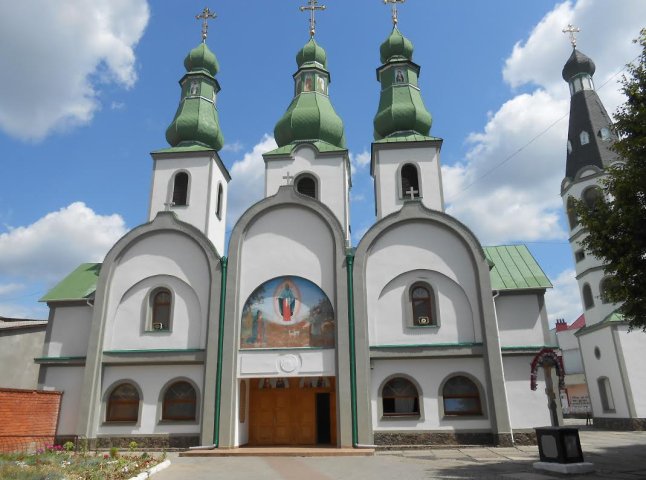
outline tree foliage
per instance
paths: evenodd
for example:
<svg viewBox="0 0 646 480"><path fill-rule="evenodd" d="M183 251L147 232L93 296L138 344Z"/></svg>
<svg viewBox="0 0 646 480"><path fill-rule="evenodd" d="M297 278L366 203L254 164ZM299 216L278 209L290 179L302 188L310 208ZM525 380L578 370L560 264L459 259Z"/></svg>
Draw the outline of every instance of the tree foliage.
<svg viewBox="0 0 646 480"><path fill-rule="evenodd" d="M607 169L608 174L602 182L604 200L595 202L592 206L583 201L576 202L576 210L582 225L589 234L580 242L591 253L605 262L604 269L609 278L603 293L604 301L621 304L619 311L630 324L631 328L640 328L646 332L646 29L642 29L639 37L635 42L640 44L642 51L637 62L627 66L627 73L622 80L622 90L628 99L615 113L614 128L620 138L612 147L624 163Z"/></svg>

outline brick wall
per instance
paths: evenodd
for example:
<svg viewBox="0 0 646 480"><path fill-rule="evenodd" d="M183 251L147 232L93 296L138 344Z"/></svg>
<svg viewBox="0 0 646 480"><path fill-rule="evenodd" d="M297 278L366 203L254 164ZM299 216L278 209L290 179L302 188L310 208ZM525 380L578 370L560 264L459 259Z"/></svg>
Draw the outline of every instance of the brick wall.
<svg viewBox="0 0 646 480"><path fill-rule="evenodd" d="M19 451L34 451L54 443L59 413L62 392L29 390L21 390L0 388L0 452Z"/></svg>

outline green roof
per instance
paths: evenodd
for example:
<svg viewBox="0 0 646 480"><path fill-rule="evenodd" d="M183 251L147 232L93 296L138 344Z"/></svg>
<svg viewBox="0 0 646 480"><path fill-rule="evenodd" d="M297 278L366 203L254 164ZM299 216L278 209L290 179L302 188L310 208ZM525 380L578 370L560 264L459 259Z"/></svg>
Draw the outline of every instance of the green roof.
<svg viewBox="0 0 646 480"><path fill-rule="evenodd" d="M336 152L347 152L347 149L338 147L327 142L319 140L312 140L310 141L304 140L290 143L277 148L271 151L264 153L263 156L283 156L288 155L300 144L306 144L315 147L319 153Z"/></svg>
<svg viewBox="0 0 646 480"><path fill-rule="evenodd" d="M39 301L44 302L84 300L91 297L95 290L101 266L101 263L83 263L48 292Z"/></svg>
<svg viewBox="0 0 646 480"><path fill-rule="evenodd" d="M583 334L591 332L604 327L605 326L610 325L614 323L625 323L626 321L623 315L617 310L615 310L604 318L602 321L594 324L586 325L578 330L577 330L575 334L577 337Z"/></svg>
<svg viewBox="0 0 646 480"><path fill-rule="evenodd" d="M374 143L389 143L406 142L429 141L438 141L443 139L437 137L422 135L416 132L410 132L406 134L394 134L384 138L379 139L374 141Z"/></svg>
<svg viewBox="0 0 646 480"><path fill-rule="evenodd" d="M200 152L215 151L212 147L208 147L198 143L193 143L193 144L174 147L164 148L150 152L154 154L161 153L175 153L196 152Z"/></svg>
<svg viewBox="0 0 646 480"><path fill-rule="evenodd" d="M497 246L483 247L487 260L494 265L490 272L492 287L493 290L515 290L524 289L551 288L552 284L525 245L507 245L503 246Z"/></svg>

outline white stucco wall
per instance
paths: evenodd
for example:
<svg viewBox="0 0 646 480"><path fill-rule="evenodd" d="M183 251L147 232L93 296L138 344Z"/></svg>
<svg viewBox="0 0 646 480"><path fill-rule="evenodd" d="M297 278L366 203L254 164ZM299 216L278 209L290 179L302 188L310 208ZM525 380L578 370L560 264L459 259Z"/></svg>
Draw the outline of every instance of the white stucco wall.
<svg viewBox="0 0 646 480"><path fill-rule="evenodd" d="M310 211L294 206L283 206L266 212L250 225L241 248L239 279L238 308L240 312L250 294L261 284L273 278L285 275L300 276L312 282L321 288L327 296L336 312L334 239L328 227L320 218Z"/></svg>
<svg viewBox="0 0 646 480"><path fill-rule="evenodd" d="M429 222L414 221L398 225L377 238L370 249L366 269L367 310L369 325L370 345L476 342L481 342L480 311L477 299L477 278L467 249L457 235L445 228ZM405 326L405 308L410 304L404 300L408 294L405 290L411 282L424 279L437 291L439 328L410 328Z"/></svg>
<svg viewBox="0 0 646 480"><path fill-rule="evenodd" d="M51 335L44 355L48 357L64 357L85 356L87 352L87 347L90 331L92 316L92 307L84 305L82 306L70 306L66 307L60 306L53 307L54 310L51 322Z"/></svg>
<svg viewBox="0 0 646 480"><path fill-rule="evenodd" d="M140 365L138 366L108 366L104 367L101 391L101 403L100 416L97 420L97 435L134 435L184 433L199 434L203 393L202 389L203 365ZM159 423L162 413L161 409L162 389L172 380L189 380L198 387L197 422ZM140 408L139 419L136 425L122 425L105 423L107 399L110 392L117 384L125 381L133 382L140 388Z"/></svg>
<svg viewBox="0 0 646 480"><path fill-rule="evenodd" d="M587 384L594 417L610 417L627 418L629 414L626 398L624 392L620 370L610 327L606 327L586 334L579 337ZM610 384L616 412L603 412L597 381L599 377L608 377ZM598 346L600 350L600 359L595 358L593 349Z"/></svg>
<svg viewBox="0 0 646 480"><path fill-rule="evenodd" d="M348 235L349 215L348 205L349 179L347 175L345 157L341 155L318 155L314 148L305 144L296 149L293 153L293 158L283 159L272 159L265 162L266 167L265 174L265 197L271 196L276 194L280 186L286 185L286 181L283 177L288 174L297 178L300 174L309 173L317 179L318 197L319 201L329 207L346 231L346 239Z"/></svg>
<svg viewBox="0 0 646 480"><path fill-rule="evenodd" d="M80 405L84 371L84 366L47 366L43 385L43 389L48 390L54 390L63 392L60 409L57 431L57 435L77 435L78 414Z"/></svg>
<svg viewBox="0 0 646 480"><path fill-rule="evenodd" d="M371 395L373 427L375 431L441 430L454 431L491 428L490 413L490 407L486 392L488 388L485 381L484 364L482 358L435 358L431 359L372 360L370 395ZM439 390L442 383L449 375L466 373L477 379L482 389L481 399L483 410L486 414L481 418L462 418L450 417L440 418ZM384 419L379 417L381 399L380 394L383 384L390 376L403 375L414 380L422 391L419 392L421 414L419 419L392 418Z"/></svg>
<svg viewBox="0 0 646 480"><path fill-rule="evenodd" d="M547 327L542 321L539 299L539 294L507 294L501 293L495 300L496 311L500 336L501 346L512 346L545 345L548 340Z"/></svg>
<svg viewBox="0 0 646 480"><path fill-rule="evenodd" d="M418 166L418 178L422 202L427 208L444 211L439 154L439 148L434 146L412 147L401 146L397 149L384 148L376 150L374 174L375 183L377 218L378 220L396 211L400 210L406 197L401 192L401 180L399 169L408 162Z"/></svg>
<svg viewBox="0 0 646 480"><path fill-rule="evenodd" d="M512 429L527 429L542 426L550 426L551 422L548 404L548 398L545 392L545 384L543 368L537 368L537 389L533 392L530 387L530 380L532 356L503 356L503 362L505 382L507 393L508 405Z"/></svg>
<svg viewBox="0 0 646 480"><path fill-rule="evenodd" d="M174 206L170 209L178 215L179 219L194 226L204 233L214 244L219 254L224 255L224 246L226 211L227 183L222 172L214 159L209 156L199 157L159 158L154 160L152 184L149 211L149 221L152 221L158 212L167 210L166 203L172 202L174 176L177 172L184 171L188 173L189 178L187 206ZM224 208L222 218L218 219L216 215L217 189L218 183L222 183L223 187Z"/></svg>
<svg viewBox="0 0 646 480"><path fill-rule="evenodd" d="M238 374L239 378L262 377L316 376L336 376L335 349L318 350L312 349L293 349L265 350L259 350L239 351Z"/></svg>
<svg viewBox="0 0 646 480"><path fill-rule="evenodd" d="M142 238L128 248L115 266L113 279L109 287L107 296L106 327L103 348L107 350L149 349L177 349L204 348L209 300L208 296L210 277L205 254L193 240L179 233L164 230ZM151 332L146 330L149 294L157 287L167 287L173 294L171 329L167 332Z"/></svg>
<svg viewBox="0 0 646 480"><path fill-rule="evenodd" d="M617 336L620 343L629 380L636 412L637 418L646 418L646 370L644 370L644 349L646 345L646 334L639 329L635 329L629 333L627 326L619 326Z"/></svg>

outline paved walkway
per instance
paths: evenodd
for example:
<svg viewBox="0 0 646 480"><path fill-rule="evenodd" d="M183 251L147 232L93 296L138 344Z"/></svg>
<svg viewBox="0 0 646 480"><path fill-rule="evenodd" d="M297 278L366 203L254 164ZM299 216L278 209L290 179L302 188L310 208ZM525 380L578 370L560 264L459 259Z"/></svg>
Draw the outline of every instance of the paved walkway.
<svg viewBox="0 0 646 480"><path fill-rule="evenodd" d="M424 450L379 452L373 457L232 457L210 458L181 458L174 454L170 455L171 467L155 475L153 480L221 480L255 479L262 480L406 480L451 479L510 480L552 480L561 478L630 480L646 478L646 432L610 432L582 430L580 434L585 460L595 463L596 470L594 474L566 476L533 470L532 463L538 460L538 447L496 448L433 449Z"/></svg>

